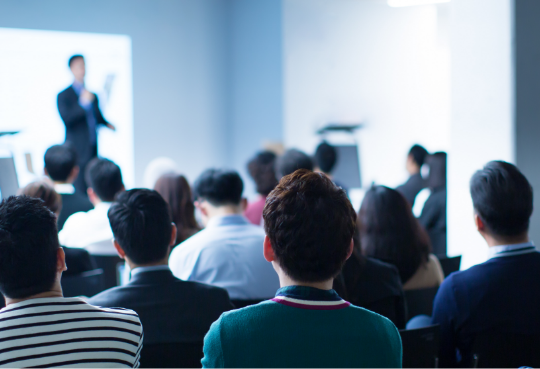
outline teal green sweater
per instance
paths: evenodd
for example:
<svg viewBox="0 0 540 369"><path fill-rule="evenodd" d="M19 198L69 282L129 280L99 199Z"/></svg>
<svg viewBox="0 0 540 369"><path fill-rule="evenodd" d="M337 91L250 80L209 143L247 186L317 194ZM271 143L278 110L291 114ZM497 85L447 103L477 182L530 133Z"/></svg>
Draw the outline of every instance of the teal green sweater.
<svg viewBox="0 0 540 369"><path fill-rule="evenodd" d="M224 313L211 327L204 340L204 356L202 363L204 368L220 367L401 367L402 349L399 333L391 321L377 314L350 304L340 298L334 290L326 291L308 287L293 286L280 289L275 298L256 305Z"/></svg>

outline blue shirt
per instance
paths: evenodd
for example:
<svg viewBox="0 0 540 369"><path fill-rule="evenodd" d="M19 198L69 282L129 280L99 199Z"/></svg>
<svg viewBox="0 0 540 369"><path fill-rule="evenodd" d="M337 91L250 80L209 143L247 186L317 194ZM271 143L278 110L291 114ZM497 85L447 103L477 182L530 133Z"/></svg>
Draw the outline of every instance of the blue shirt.
<svg viewBox="0 0 540 369"><path fill-rule="evenodd" d="M95 144L97 140L96 128L97 126L97 121L93 107L93 102L82 101L80 97L81 92L84 88L84 84L79 83L78 81L73 81L72 87L76 93L79 97L79 105L86 111L87 121L90 136L89 136L91 144Z"/></svg>
<svg viewBox="0 0 540 369"><path fill-rule="evenodd" d="M208 223L206 228L188 239L173 249L169 261L169 266L176 277L185 280L196 281L214 285L226 289L232 300L245 300L266 299L274 296L279 286L279 279L271 264L264 259L263 252L264 230L260 227L250 224L246 218L240 215L230 215L228 216L214 217Z"/></svg>

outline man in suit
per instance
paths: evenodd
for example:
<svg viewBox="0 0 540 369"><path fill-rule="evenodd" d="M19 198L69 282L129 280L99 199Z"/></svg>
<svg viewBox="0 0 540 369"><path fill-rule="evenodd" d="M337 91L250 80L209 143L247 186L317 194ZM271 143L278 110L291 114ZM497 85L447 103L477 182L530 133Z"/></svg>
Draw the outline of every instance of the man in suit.
<svg viewBox="0 0 540 369"><path fill-rule="evenodd" d="M84 80L85 74L85 63L83 55L74 55L69 60L68 65L74 77L73 84L58 94L57 101L58 109L61 117L66 127L66 142L71 142L76 150L78 155L78 163L80 170L84 173L86 165L91 159L97 156L98 149L97 142L97 131L98 125L103 125L112 130L116 130L114 126L106 121L100 110L97 96L85 88ZM86 185L84 180L81 175L75 182L75 187L83 193L86 193Z"/></svg>
<svg viewBox="0 0 540 369"><path fill-rule="evenodd" d="M410 150L407 156L406 165L406 169L410 176L406 183L396 188L407 200L413 207L415 199L419 192L426 187L426 183L420 174L420 170L428 153L426 149L416 143Z"/></svg>
<svg viewBox="0 0 540 369"><path fill-rule="evenodd" d="M475 213L474 217L476 228L489 247L490 259L465 271L453 273L443 282L435 299L432 323L440 325L441 333L440 363L442 367L454 367L471 365L475 340L480 335L500 335L505 337L509 334L517 334L531 337L540 335L540 319L538 313L540 302L540 255L530 241L528 234L529 222L533 209L533 190L527 179L514 165L500 161L492 161L472 176L470 190ZM540 365L536 363L522 363L517 365ZM508 352L506 356L510 357L516 353Z"/></svg>
<svg viewBox="0 0 540 369"><path fill-rule="evenodd" d="M44 157L45 167L45 172L51 179L54 183L54 190L61 195L62 203L62 209L58 217L58 232L62 229L67 218L73 214L79 212L85 212L94 208L86 195L76 190L73 184L79 175L80 171L77 161L77 152L68 144L56 145L49 148L46 152Z"/></svg>
<svg viewBox="0 0 540 369"><path fill-rule="evenodd" d="M114 236L114 245L120 257L125 259L131 270L131 279L127 285L106 290L90 299L92 304L108 307L121 307L133 309L138 313L144 328L144 345L171 343L194 343L202 345L204 337L211 325L224 312L233 309L226 290L201 283L181 280L174 277L168 266L169 253L176 240L176 226L172 223L167 203L156 191L145 189L134 189L121 194L107 213ZM202 358L202 352L198 352L198 359Z"/></svg>

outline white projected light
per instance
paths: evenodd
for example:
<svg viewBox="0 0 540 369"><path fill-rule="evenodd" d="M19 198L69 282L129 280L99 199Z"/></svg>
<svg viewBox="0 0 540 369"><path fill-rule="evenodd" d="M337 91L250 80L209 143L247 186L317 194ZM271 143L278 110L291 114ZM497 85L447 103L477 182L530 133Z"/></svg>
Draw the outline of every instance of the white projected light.
<svg viewBox="0 0 540 369"><path fill-rule="evenodd" d="M387 0L388 5L392 7L404 7L409 6L422 5L433 4L450 2L450 0Z"/></svg>

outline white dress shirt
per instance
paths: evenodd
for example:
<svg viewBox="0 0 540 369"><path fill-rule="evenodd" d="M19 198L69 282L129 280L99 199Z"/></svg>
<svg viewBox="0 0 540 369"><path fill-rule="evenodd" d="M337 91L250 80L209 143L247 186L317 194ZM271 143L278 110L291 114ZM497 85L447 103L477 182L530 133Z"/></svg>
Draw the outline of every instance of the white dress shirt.
<svg viewBox="0 0 540 369"><path fill-rule="evenodd" d="M62 246L81 248L86 248L91 254L116 255L116 251L112 243L113 235L107 214L111 204L110 202L101 202L95 206L95 208L87 212L79 212L72 215L68 218L59 234L59 241Z"/></svg>
<svg viewBox="0 0 540 369"><path fill-rule="evenodd" d="M174 248L169 259L169 266L176 277L185 280L196 281L214 285L226 289L231 299L249 300L254 299L264 299L273 297L280 286L278 277L271 264L264 259L263 252L264 230L260 227L250 224L247 219L240 215L230 215L212 218L204 229Z"/></svg>
<svg viewBox="0 0 540 369"><path fill-rule="evenodd" d="M536 248L533 242L527 242L525 243L516 244L510 245L501 245L489 247L488 251L490 258L495 258L512 256L519 255L536 252Z"/></svg>

